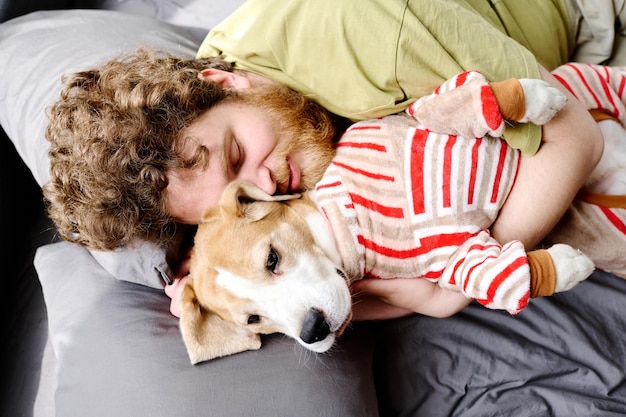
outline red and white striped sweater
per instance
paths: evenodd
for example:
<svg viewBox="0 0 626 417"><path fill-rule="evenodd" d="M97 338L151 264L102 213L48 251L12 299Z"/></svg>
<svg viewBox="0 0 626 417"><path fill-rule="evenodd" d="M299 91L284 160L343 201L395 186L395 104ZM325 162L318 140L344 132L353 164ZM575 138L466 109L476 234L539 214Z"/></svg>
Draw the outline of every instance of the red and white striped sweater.
<svg viewBox="0 0 626 417"><path fill-rule="evenodd" d="M515 315L528 304L530 292L530 274L525 249L519 241L501 245L492 238L486 229L492 224L513 185L519 162L519 152L508 147L504 141L493 137L473 138L433 133L421 127L408 109L407 113L356 123L339 140L336 155L312 196L329 221L337 241L344 268L350 279L371 278L423 278L460 291L490 308L504 309ZM486 94L483 115L491 130L498 131L502 126L499 110L490 105L492 99ZM448 81L454 85L463 84L467 78L463 75L463 79Z"/></svg>

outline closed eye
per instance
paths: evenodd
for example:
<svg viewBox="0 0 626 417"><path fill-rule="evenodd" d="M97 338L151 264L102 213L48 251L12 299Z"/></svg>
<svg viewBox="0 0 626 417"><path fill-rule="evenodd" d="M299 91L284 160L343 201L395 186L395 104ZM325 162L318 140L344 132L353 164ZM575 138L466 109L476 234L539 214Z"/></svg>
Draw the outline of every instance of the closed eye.
<svg viewBox="0 0 626 417"><path fill-rule="evenodd" d="M238 172L243 162L243 155L242 150L236 138L232 137L230 143L230 147L228 159L230 166L234 172Z"/></svg>
<svg viewBox="0 0 626 417"><path fill-rule="evenodd" d="M279 273L278 272L278 267L280 263L280 256L277 250L272 246L270 246L268 255L266 261L266 269L271 272L275 274Z"/></svg>

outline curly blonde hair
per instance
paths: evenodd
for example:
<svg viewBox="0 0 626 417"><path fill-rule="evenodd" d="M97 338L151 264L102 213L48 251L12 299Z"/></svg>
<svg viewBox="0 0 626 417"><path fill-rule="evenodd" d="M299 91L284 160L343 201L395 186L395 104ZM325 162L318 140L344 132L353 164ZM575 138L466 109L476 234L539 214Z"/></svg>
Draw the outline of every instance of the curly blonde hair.
<svg viewBox="0 0 626 417"><path fill-rule="evenodd" d="M191 167L202 163L202 154L184 160L179 151L182 145L177 143L178 133L198 118L201 114L227 97L229 93L217 84L198 79L198 72L209 67L232 71L232 66L220 59L185 59L146 49L141 49L132 54L113 59L99 67L65 76L60 99L48 109L49 124L45 135L50 144L50 180L43 189L49 215L64 239L98 250L110 250L127 245L138 239L168 244L175 235L176 223L166 211L164 201L164 190L167 185L166 171L182 167Z"/></svg>

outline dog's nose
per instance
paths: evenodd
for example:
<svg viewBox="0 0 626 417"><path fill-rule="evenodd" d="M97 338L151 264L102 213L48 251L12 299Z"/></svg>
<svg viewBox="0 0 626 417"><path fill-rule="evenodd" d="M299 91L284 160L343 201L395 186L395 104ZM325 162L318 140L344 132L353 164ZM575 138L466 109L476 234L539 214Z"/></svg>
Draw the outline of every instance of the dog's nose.
<svg viewBox="0 0 626 417"><path fill-rule="evenodd" d="M330 328L324 317L323 313L317 309L313 308L308 311L308 312L304 320L303 327L300 334L300 338L306 343L309 344L324 340L330 332Z"/></svg>

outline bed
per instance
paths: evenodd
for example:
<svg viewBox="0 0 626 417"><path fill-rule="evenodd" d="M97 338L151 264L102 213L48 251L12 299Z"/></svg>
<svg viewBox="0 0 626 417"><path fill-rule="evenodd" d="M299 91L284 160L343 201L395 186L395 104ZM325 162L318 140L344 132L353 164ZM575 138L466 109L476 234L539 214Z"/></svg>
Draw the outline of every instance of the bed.
<svg viewBox="0 0 626 417"><path fill-rule="evenodd" d="M572 291L536 301L516 317L473 304L449 319L435 319L418 315L391 321L353 324L330 353L312 354L281 335L265 336L262 349L191 366L175 319L169 312L169 300L160 287L159 271L128 259L128 254L108 257L59 240L44 213L39 187L47 179L44 109L59 92L61 74L93 65L143 44L192 57L206 31L243 1L121 1L95 2L0 2L0 120L2 138L0 189L5 239L12 239L3 252L4 278L3 300L10 313L3 322L2 353L3 390L0 415L49 417L146 416L304 416L626 416L626 281L600 270ZM34 12L41 8L67 9Z"/></svg>

